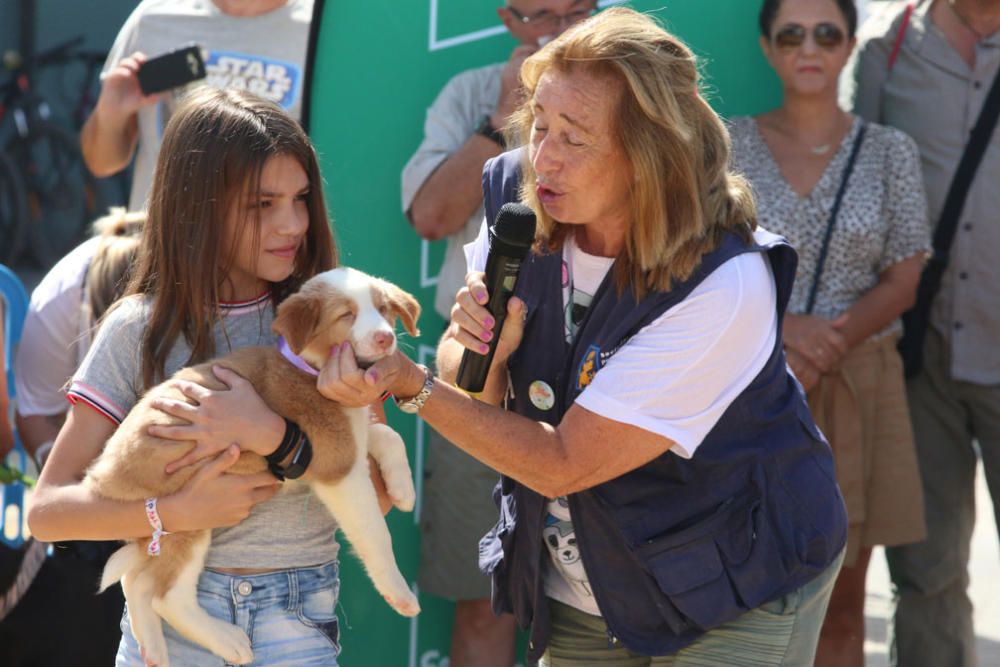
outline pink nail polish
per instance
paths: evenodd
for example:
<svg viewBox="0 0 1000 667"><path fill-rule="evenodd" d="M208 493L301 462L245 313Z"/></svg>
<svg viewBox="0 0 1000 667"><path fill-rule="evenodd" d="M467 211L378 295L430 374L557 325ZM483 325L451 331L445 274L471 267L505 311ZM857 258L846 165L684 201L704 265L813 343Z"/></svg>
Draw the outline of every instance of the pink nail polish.
<svg viewBox="0 0 1000 667"><path fill-rule="evenodd" d="M482 354L487 354L489 350L489 346L485 344L481 344L479 349Z"/></svg>
<svg viewBox="0 0 1000 667"><path fill-rule="evenodd" d="M481 336L482 340L487 342L491 340L493 336L492 332L490 331L485 331Z"/></svg>
<svg viewBox="0 0 1000 667"><path fill-rule="evenodd" d="M492 330L495 325L495 321L492 317L488 317L484 322L484 326L489 329Z"/></svg>

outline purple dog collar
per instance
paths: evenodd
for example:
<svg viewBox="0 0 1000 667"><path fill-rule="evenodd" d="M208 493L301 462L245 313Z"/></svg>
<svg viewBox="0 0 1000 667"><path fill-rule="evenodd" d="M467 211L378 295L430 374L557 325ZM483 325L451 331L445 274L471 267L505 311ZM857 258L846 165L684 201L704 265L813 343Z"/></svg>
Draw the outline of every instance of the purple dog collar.
<svg viewBox="0 0 1000 667"><path fill-rule="evenodd" d="M318 376L319 372L310 365L302 358L293 352L288 345L286 340L281 336L279 336L276 343L279 351L292 365L301 370L314 376Z"/></svg>

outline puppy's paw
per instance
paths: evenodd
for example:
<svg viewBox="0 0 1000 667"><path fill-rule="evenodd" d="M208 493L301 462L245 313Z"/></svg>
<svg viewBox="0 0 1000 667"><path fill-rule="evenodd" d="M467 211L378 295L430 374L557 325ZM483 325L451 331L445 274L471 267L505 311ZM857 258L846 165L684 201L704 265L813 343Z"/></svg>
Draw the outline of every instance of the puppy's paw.
<svg viewBox="0 0 1000 667"><path fill-rule="evenodd" d="M412 592L408 591L405 595L393 596L383 596L388 604L398 613L407 617L413 617L420 613L420 606L416 596Z"/></svg>
<svg viewBox="0 0 1000 667"><path fill-rule="evenodd" d="M145 667L169 667L170 663L165 640L162 633L153 633L158 636L151 637L151 641L145 644L140 644L140 653L144 661Z"/></svg>
<svg viewBox="0 0 1000 667"><path fill-rule="evenodd" d="M404 512L410 512L414 509L416 497L415 490L411 484L409 488L395 489L390 493L390 497L395 507Z"/></svg>
<svg viewBox="0 0 1000 667"><path fill-rule="evenodd" d="M227 663L238 665L250 664L253 660L253 654L250 641L245 632L237 626L226 623L219 623L213 634L214 641L212 646L208 647L212 652L226 660Z"/></svg>
<svg viewBox="0 0 1000 667"><path fill-rule="evenodd" d="M388 466L382 470L386 486L386 490L394 505L399 509L405 512L409 512L413 510L416 498L416 494L412 476L408 467L398 466Z"/></svg>

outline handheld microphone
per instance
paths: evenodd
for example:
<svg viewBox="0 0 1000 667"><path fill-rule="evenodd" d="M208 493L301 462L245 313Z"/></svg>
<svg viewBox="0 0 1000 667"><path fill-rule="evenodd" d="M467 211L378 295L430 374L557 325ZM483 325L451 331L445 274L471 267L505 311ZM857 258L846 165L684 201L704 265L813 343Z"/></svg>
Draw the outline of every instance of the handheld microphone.
<svg viewBox="0 0 1000 667"><path fill-rule="evenodd" d="M507 312L507 302L514 292L521 264L531 247L535 236L536 218L534 213L528 206L512 202L503 205L497 214L495 222L489 229L490 247L486 265L485 278L489 299L486 305L495 322L494 335L488 344L488 352L484 355L465 349L457 375L457 386L469 392L477 393L483 390Z"/></svg>

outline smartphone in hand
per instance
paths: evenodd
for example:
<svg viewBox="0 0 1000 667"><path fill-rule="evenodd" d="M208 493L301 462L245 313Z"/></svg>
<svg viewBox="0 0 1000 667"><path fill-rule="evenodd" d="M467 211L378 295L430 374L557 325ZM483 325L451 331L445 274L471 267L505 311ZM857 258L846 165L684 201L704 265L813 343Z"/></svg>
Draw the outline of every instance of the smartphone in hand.
<svg viewBox="0 0 1000 667"><path fill-rule="evenodd" d="M137 75L140 87L144 95L149 95L181 86L206 77L205 65L199 45L191 44L150 59L141 67Z"/></svg>

